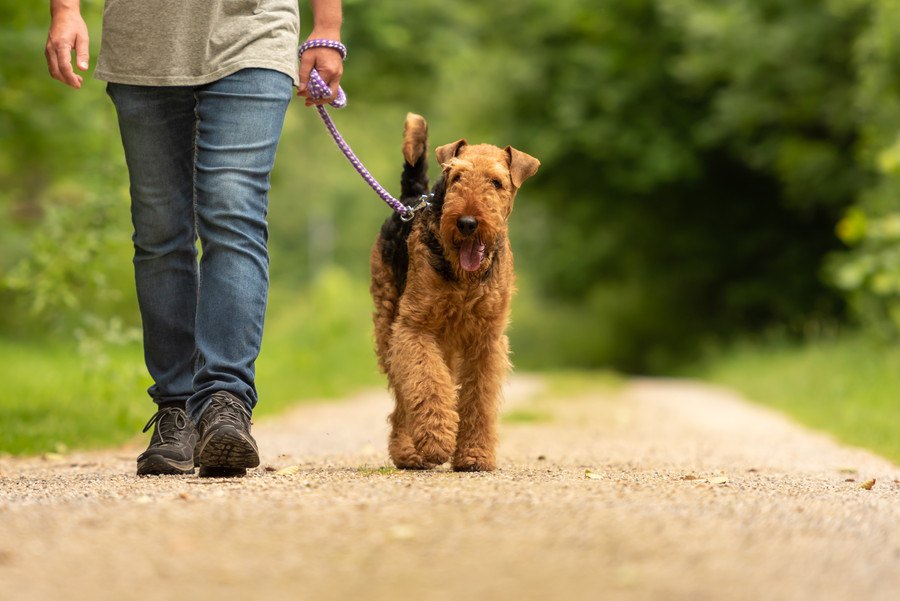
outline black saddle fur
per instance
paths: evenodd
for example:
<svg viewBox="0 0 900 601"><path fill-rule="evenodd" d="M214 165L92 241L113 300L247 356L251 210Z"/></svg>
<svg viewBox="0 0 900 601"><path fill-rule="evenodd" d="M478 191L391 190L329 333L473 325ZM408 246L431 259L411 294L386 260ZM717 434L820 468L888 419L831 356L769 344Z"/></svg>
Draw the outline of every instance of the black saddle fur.
<svg viewBox="0 0 900 601"><path fill-rule="evenodd" d="M383 223L380 232L379 243L383 263L392 268L399 296L403 294L406 284L409 258L407 241L415 220L420 219L427 222L423 240L431 252L430 264L446 279L455 280L451 266L444 256L438 238L434 232L440 221L445 191L444 180L442 176L435 185L432 191L434 195L430 202L430 207L417 213L415 218L407 222L402 221L399 214L395 212ZM419 196L428 193L427 160L427 153L423 153L414 165L404 162L401 178L401 202L408 206L413 206L419 203Z"/></svg>

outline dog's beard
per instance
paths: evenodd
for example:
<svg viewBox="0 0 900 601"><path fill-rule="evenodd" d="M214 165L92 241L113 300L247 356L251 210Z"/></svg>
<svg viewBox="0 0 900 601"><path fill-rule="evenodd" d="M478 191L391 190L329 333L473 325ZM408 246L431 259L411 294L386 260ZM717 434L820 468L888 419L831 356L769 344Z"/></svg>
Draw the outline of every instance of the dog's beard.
<svg viewBox="0 0 900 601"><path fill-rule="evenodd" d="M479 268L484 259L486 246L483 242L475 238L470 238L462 242L459 251L459 258L460 266L465 270L470 272L475 271Z"/></svg>

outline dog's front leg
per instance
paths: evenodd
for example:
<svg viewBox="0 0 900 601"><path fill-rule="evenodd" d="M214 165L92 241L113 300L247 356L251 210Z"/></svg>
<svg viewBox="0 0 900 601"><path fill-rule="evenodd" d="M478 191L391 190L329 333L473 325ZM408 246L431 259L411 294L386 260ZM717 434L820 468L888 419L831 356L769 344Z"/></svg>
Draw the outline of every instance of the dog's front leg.
<svg viewBox="0 0 900 601"><path fill-rule="evenodd" d="M459 429L457 446L453 458L453 469L457 471L492 471L496 468L497 427L502 385L509 368L507 336L502 335L495 339L482 342L470 349L461 362L459 377L460 386L458 410L459 414Z"/></svg>
<svg viewBox="0 0 900 601"><path fill-rule="evenodd" d="M405 428L411 439L416 452L427 464L419 467L433 467L447 462L454 451L459 417L455 410L456 394L450 372L434 336L396 323L391 345L388 377L396 394L398 405L403 403L399 415L405 418Z"/></svg>

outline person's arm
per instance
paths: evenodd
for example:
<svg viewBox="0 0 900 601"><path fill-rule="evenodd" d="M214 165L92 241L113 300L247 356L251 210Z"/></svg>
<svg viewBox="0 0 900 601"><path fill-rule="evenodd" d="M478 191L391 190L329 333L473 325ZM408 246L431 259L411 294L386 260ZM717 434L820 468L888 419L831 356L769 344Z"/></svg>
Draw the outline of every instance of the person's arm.
<svg viewBox="0 0 900 601"><path fill-rule="evenodd" d="M74 88L79 89L84 79L73 71L71 52L75 51L77 67L82 71L87 71L89 64L89 39L87 27L80 13L80 0L50 0L51 21L45 51L45 55L50 75L54 78Z"/></svg>
<svg viewBox="0 0 900 601"><path fill-rule="evenodd" d="M306 97L306 105L327 103L336 96L343 71L343 62L339 52L333 49L325 48L312 48L303 53L299 67L299 75L300 85L298 91L299 95ZM340 33L342 21L341 0L311 0L311 6L313 14L313 30L307 39L326 39L340 41ZM314 102L309 99L307 91L307 85L311 68L315 68L331 90L331 97Z"/></svg>

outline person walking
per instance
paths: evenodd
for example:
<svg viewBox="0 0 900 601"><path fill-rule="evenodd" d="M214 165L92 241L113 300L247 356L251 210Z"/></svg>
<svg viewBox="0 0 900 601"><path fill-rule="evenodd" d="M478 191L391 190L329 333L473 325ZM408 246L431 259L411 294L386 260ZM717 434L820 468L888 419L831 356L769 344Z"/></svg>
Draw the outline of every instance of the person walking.
<svg viewBox="0 0 900 601"><path fill-rule="evenodd" d="M268 294L267 207L270 174L293 86L311 104L306 88L311 68L316 68L335 96L343 73L341 52L330 48L312 48L296 61L300 27L297 0L210 0L202 2L171 2L167 0L106 0L103 14L101 46L93 78L107 82L107 92L115 107L130 181L135 281L142 324L145 362L154 384L147 390L158 408L143 430L155 427L148 447L137 459L137 475L187 474L199 466L200 476L237 476L260 464L257 444L251 434L251 413L258 402L254 366L260 350ZM85 82L72 66L73 51L78 71L89 70L89 35L77 0L51 0L51 21L45 51L50 76L78 90ZM340 0L311 0L314 24L310 39L340 40L342 13ZM202 252L198 262L197 239Z"/></svg>

